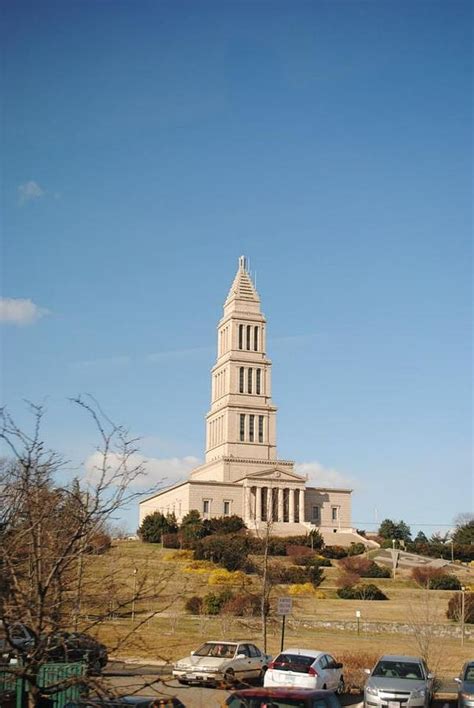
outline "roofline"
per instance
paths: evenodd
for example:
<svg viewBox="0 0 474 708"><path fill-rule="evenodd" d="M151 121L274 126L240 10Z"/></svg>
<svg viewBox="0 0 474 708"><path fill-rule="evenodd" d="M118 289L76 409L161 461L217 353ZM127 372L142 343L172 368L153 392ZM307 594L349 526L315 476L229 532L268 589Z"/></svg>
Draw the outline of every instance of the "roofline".
<svg viewBox="0 0 474 708"><path fill-rule="evenodd" d="M308 490L310 489L318 491L342 492L347 492L351 493L355 490L349 488L329 487L319 487L307 486L306 489Z"/></svg>

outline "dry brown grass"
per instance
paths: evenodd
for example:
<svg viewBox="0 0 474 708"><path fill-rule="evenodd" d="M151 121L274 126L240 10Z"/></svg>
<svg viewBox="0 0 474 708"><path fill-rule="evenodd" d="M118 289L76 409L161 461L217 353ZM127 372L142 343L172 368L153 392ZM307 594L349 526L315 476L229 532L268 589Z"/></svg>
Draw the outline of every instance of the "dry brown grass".
<svg viewBox="0 0 474 708"><path fill-rule="evenodd" d="M208 584L211 568L203 568L198 572L185 572L190 565L189 554L163 550L159 546L137 542L121 542L114 545L109 554L94 559L92 570L100 584L100 578L112 564L118 573L124 592L133 592L133 569L137 568L139 577L147 577L147 582L161 585L161 593L158 599L136 603L137 621L147 614L162 613L154 616L134 634L120 652L121 657L138 658L168 662L185 655L206 639L225 637L246 638L260 644L261 629L259 619L190 617L184 613L184 601L191 595L203 595L216 588ZM326 577L321 587L326 599L309 596L294 596L293 601L293 613L287 624L284 645L325 649L341 659L346 655L356 656L354 672L364 668L357 665L383 653L405 653L419 655L420 650L415 636L406 634L369 634L363 630L363 621L422 623L426 612L426 591L418 589L407 576L401 573L397 579L376 579L376 583L389 598L388 602L351 601L338 599L336 595L336 579L338 568L324 568ZM439 668L442 677L452 677L457 673L461 664L473 654L472 642L461 647L459 640L442 638L434 641L442 650L443 660ZM98 634L110 647L131 628L131 618L104 621L98 628ZM315 630L310 620L355 620L355 610L361 610L361 633L338 630ZM448 623L446 616L447 603L452 594L448 591L429 591L430 617L438 623ZM280 647L280 620L275 618L270 621L268 652L276 654ZM279 586L274 595L288 595L288 587ZM252 578L248 589L256 591L258 580Z"/></svg>

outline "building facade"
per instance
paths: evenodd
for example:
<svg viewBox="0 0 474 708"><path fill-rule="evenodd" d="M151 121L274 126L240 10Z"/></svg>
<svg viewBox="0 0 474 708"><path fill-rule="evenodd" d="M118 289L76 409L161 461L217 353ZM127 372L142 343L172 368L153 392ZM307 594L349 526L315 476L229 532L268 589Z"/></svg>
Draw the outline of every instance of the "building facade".
<svg viewBox="0 0 474 708"><path fill-rule="evenodd" d="M197 509L204 518L236 514L242 517L250 530L256 531L271 523L274 535L302 534L318 527L327 542L346 545L359 539L351 525L351 490L309 486L306 478L294 472L294 462L277 458L276 431L276 410L271 397L271 362L266 353L266 321L260 307L260 299L247 268L246 259L242 256L223 309L223 315L217 327L217 360L211 372L211 405L206 417L206 444L204 464L193 470L187 480L166 489L140 503L140 524L147 515L156 511L175 514L179 523L190 510Z"/></svg>

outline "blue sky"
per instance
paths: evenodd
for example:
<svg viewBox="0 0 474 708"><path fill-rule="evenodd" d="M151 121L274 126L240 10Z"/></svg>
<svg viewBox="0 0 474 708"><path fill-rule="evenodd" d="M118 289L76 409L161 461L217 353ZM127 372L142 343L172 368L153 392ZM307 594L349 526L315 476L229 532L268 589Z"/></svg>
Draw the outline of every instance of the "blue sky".
<svg viewBox="0 0 474 708"><path fill-rule="evenodd" d="M2 30L4 107L2 141L2 398L21 425L29 425L23 399L46 404L45 438L77 464L91 455L97 442L92 426L66 399L78 393L93 393L110 417L142 437L142 451L150 460L150 477L174 479L203 457L205 414L209 406L210 368L215 360L216 326L241 253L248 255L268 322L268 352L273 362L273 398L278 408L278 456L295 460L316 480L354 486L353 520L359 528L373 529L383 517L402 518L416 530L440 528L473 507L471 391L472 69L472 4L464 1L199 2L115 1L26 2L18 0L3 4ZM136 508L125 514L131 530L136 526Z"/></svg>

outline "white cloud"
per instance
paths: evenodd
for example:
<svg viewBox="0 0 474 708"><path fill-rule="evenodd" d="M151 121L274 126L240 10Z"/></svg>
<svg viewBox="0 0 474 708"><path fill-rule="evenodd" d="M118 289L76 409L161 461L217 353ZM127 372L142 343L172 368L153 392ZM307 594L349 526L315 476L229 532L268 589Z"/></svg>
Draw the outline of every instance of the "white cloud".
<svg viewBox="0 0 474 708"><path fill-rule="evenodd" d="M133 480L131 486L145 488L158 485L163 488L170 486L187 478L192 469L201 464L201 460L192 456L165 458L147 458L140 454L136 453L127 460L128 469L142 465L145 473ZM89 456L85 463L87 481L92 484L98 480L103 460L102 454L98 451ZM119 455L112 453L107 460L110 468L108 475L109 479L120 465L121 459Z"/></svg>
<svg viewBox="0 0 474 708"><path fill-rule="evenodd" d="M18 199L20 204L22 205L29 201L31 201L39 199L47 193L43 190L37 182L33 180L31 180L23 184L18 186Z"/></svg>
<svg viewBox="0 0 474 708"><path fill-rule="evenodd" d="M315 461L313 462L306 462L295 465L295 470L298 474L307 475L308 481L318 487L341 488L354 488L356 483L353 479L335 469L325 467L320 463Z"/></svg>
<svg viewBox="0 0 474 708"><path fill-rule="evenodd" d="M19 324L30 324L36 321L45 315L49 313L47 309L41 308L29 299L13 298L0 298L0 322Z"/></svg>

